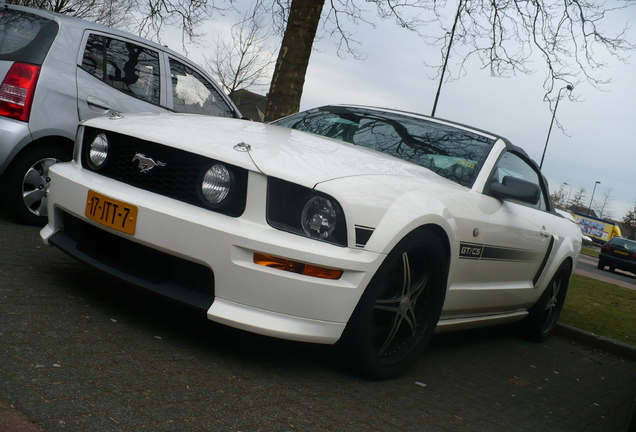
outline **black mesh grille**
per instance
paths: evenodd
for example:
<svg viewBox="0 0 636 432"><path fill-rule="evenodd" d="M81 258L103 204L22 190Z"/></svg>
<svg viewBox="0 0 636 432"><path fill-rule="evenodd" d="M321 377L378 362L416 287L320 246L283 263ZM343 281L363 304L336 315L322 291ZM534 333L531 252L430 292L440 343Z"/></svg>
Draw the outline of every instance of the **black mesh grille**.
<svg viewBox="0 0 636 432"><path fill-rule="evenodd" d="M87 128L84 135L82 162L84 168L98 172L102 175L134 186L191 204L236 217L240 216L245 208L247 181L247 171L231 165L224 164L230 171L234 180L233 192L221 205L212 206L204 199L200 190L201 180L205 171L218 161L192 153L155 143L134 138L120 134ZM97 133L106 133L109 141L109 149L107 161L100 169L94 169L88 162L89 143ZM145 172L142 172L143 158L148 158L158 165Z"/></svg>
<svg viewBox="0 0 636 432"><path fill-rule="evenodd" d="M166 285L196 292L208 296L211 304L214 294L214 276L212 270L205 266L164 253L110 233L89 224L65 212L64 217L64 233L75 242L77 250L84 256L92 258L105 266L127 276L126 280L132 278L143 281L150 285Z"/></svg>

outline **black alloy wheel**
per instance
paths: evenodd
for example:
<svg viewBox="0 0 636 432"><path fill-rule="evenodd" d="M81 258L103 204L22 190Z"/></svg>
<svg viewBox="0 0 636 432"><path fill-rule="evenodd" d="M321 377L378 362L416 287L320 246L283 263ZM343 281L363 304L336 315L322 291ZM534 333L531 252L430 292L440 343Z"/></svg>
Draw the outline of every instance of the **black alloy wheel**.
<svg viewBox="0 0 636 432"><path fill-rule="evenodd" d="M544 341L552 334L564 305L571 274L571 266L568 262L564 262L558 269L538 301L528 310L529 314L522 323L527 337L531 340L539 342Z"/></svg>
<svg viewBox="0 0 636 432"><path fill-rule="evenodd" d="M365 291L346 329L342 344L347 355L349 365L355 373L374 379L387 379L394 378L404 373L417 359L431 338L440 316L445 296L448 264L446 248L440 239L431 231L420 229L410 234L397 244L391 253L387 256Z"/></svg>

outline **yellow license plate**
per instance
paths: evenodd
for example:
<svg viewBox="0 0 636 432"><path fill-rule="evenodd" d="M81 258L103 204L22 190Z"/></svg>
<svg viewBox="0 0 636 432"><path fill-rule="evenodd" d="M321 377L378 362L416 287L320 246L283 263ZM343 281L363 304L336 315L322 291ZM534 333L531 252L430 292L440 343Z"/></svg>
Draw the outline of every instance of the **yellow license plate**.
<svg viewBox="0 0 636 432"><path fill-rule="evenodd" d="M87 196L85 216L92 220L110 228L129 234L134 234L136 226L138 210L136 206L120 201L116 200L93 191L89 190Z"/></svg>
<svg viewBox="0 0 636 432"><path fill-rule="evenodd" d="M619 250L615 250L615 253L623 255L628 255L628 252Z"/></svg>

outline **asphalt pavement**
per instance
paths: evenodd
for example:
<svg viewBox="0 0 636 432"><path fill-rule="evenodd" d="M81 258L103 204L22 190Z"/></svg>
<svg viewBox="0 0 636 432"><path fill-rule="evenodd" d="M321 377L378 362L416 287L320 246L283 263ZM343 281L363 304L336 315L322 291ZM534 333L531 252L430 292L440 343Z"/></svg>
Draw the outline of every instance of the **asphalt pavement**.
<svg viewBox="0 0 636 432"><path fill-rule="evenodd" d="M627 429L629 413L636 394L636 362L607 352L592 339L589 345L575 341L577 337L554 337L543 343L531 343L517 337L509 326L436 336L418 363L403 377L389 381L368 381L348 374L335 365L330 347L281 341L238 331L207 321L202 314L102 277L56 250L42 245L36 228L19 226L0 217L0 432L71 431L420 431L557 432L582 431L621 432Z"/></svg>

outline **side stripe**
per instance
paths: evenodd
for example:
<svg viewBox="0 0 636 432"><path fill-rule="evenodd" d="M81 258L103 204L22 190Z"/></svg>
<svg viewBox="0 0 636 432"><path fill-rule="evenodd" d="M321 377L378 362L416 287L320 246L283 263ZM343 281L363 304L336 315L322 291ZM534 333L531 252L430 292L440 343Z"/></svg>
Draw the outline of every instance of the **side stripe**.
<svg viewBox="0 0 636 432"><path fill-rule="evenodd" d="M472 243L460 243L460 250L459 259L476 259L498 261L529 262L539 261L541 257L539 253L526 249L502 247L493 245L488 245Z"/></svg>

